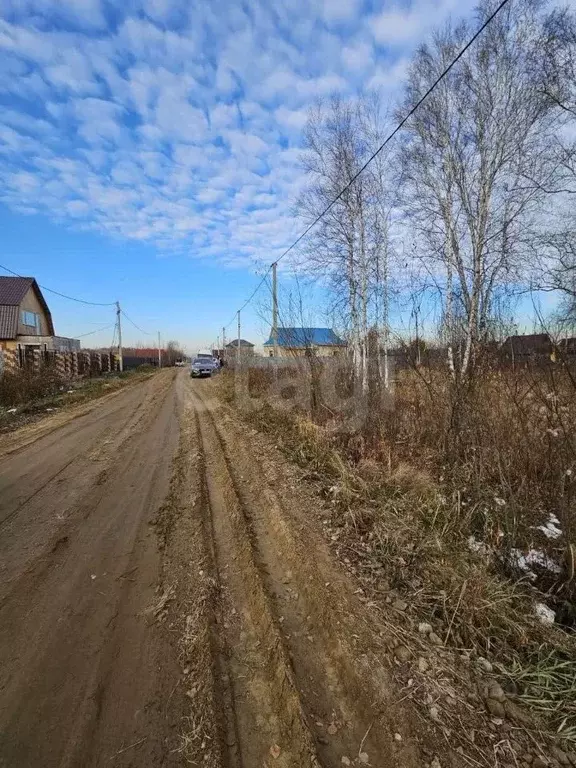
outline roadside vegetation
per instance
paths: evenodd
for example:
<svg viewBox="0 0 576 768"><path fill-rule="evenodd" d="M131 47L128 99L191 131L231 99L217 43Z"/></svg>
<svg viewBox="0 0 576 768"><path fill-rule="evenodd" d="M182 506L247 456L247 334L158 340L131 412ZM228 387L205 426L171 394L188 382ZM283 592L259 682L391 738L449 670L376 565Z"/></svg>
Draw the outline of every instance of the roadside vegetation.
<svg viewBox="0 0 576 768"><path fill-rule="evenodd" d="M7 372L0 376L0 431L11 430L53 411L99 397L130 384L148 377L157 370L151 366L141 366L132 370L70 381L61 377L53 367L45 367L37 371L29 369L21 369L11 373Z"/></svg>
<svg viewBox="0 0 576 768"><path fill-rule="evenodd" d="M420 100L481 24L490 18L496 4L481 1L474 24L448 24L414 54L396 118L409 115L395 143L366 163L396 120L377 92L319 102L309 114L302 160L307 178L294 209L303 224L314 225L300 247L297 287L279 297L278 317L280 326L313 326L306 309L306 284L321 283L328 321L348 343L347 355L329 360L316 357L313 347L294 360L244 362L240 371L225 374L218 384L222 396L259 428L271 434L328 502L329 514L322 523L340 561L357 575L371 600L394 609L391 615L407 632L401 641L417 654L423 638L477 672L474 694L496 725L554 738L552 750L509 761L516 765L576 764L576 587L574 568L576 549L576 279L574 199L576 192L576 23L570 11L531 0L519 0L505 6L422 104ZM524 350L518 355L503 342L531 326L544 337L546 348ZM554 298L546 313L541 307L550 292Z"/></svg>
<svg viewBox="0 0 576 768"><path fill-rule="evenodd" d="M494 366L478 374L456 424L450 373L441 369L407 369L396 374L393 406L375 410L372 402L369 418L350 429L350 402L338 412L333 405L313 408L294 403L294 383L306 377L305 367L296 363L292 369L249 368L237 375L245 381L240 387L233 372L226 372L217 385L223 398L234 405L249 423L273 437L276 444L304 470L304 476L328 502L329 516L323 519L325 533L340 562L357 576L369 599L383 606L393 621L406 629L401 639L416 660L423 637L441 649L448 648L480 674L498 682L499 688L483 689L481 678L471 682L482 706L498 720L507 719L514 727L554 738L555 750L576 752L576 654L573 552L570 530L572 492L570 466L574 455L576 392L570 373L561 366L540 370L500 370Z"/></svg>

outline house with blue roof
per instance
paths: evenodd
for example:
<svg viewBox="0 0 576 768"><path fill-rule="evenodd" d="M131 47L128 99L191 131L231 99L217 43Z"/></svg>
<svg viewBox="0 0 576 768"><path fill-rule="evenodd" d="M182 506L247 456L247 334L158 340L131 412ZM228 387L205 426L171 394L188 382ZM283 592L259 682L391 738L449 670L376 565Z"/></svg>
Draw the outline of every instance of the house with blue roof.
<svg viewBox="0 0 576 768"><path fill-rule="evenodd" d="M310 355L329 357L338 355L345 351L348 344L330 328L278 327L277 332L277 348L279 357L286 357ZM263 344L265 353L270 357L274 356L275 343L271 332L270 338Z"/></svg>

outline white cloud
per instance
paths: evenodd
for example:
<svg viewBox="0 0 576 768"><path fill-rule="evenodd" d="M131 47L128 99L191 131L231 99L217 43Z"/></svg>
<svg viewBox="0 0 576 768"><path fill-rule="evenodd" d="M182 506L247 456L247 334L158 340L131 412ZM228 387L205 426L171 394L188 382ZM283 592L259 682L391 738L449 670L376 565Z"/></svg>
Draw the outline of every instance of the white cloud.
<svg viewBox="0 0 576 768"><path fill-rule="evenodd" d="M300 131L306 124L307 120L307 109L291 110L283 106L274 111L274 115L277 121L281 124Z"/></svg>
<svg viewBox="0 0 576 768"><path fill-rule="evenodd" d="M147 240L166 250L177 248L209 258L271 260L299 228L288 212L302 184L300 156L301 135L311 103L334 92L349 94L370 84L393 96L405 72L405 50L382 53L381 41L424 34L435 13L456 0L438 0L429 11L422 0L409 11L393 5L374 19L362 14L361 0L279 0L223 1L219 3L190 3L183 0L135 0L114 6L114 27L104 28L112 6L109 0L0 0L0 96L6 108L0 119L0 173L5 184L0 199L18 211L41 211L61 222L119 237Z"/></svg>
<svg viewBox="0 0 576 768"><path fill-rule="evenodd" d="M412 40L420 30L424 23L423 19L411 9L405 11L398 9L384 11L373 19L371 26L374 37L379 44L401 44Z"/></svg>
<svg viewBox="0 0 576 768"><path fill-rule="evenodd" d="M372 17L367 25L367 29L371 31L375 39L380 45L399 46L421 42L428 39L433 29L438 27L452 14L461 15L470 11L476 5L470 0L417 0L408 6L399 5L388 7L383 12Z"/></svg>
<svg viewBox="0 0 576 768"><path fill-rule="evenodd" d="M50 131L53 127L47 120L38 119L14 110L3 110L2 115L2 121L6 124L18 130L21 130L27 133L38 134L44 134Z"/></svg>
<svg viewBox="0 0 576 768"><path fill-rule="evenodd" d="M100 0L1 0L0 5L0 13L15 16L19 19L34 16L53 21L55 19L70 23L83 29L100 29L105 26L105 19Z"/></svg>
<svg viewBox="0 0 576 768"><path fill-rule="evenodd" d="M259 155L267 153L270 150L268 146L262 139L255 135L234 130L225 131L225 137L231 148L234 154L242 154Z"/></svg>
<svg viewBox="0 0 576 768"><path fill-rule="evenodd" d="M359 13L359 0L324 0L323 5L323 11L324 19L328 22L338 22L345 21L353 17Z"/></svg>
<svg viewBox="0 0 576 768"><path fill-rule="evenodd" d="M347 69L358 71L366 70L368 68L373 67L373 45L367 42L359 42L351 46L345 46L342 51L342 56L344 64Z"/></svg>
<svg viewBox="0 0 576 768"><path fill-rule="evenodd" d="M397 91L406 78L410 62L409 58L403 58L386 68L381 66L376 69L367 84L368 88L376 90L386 96L392 92Z"/></svg>

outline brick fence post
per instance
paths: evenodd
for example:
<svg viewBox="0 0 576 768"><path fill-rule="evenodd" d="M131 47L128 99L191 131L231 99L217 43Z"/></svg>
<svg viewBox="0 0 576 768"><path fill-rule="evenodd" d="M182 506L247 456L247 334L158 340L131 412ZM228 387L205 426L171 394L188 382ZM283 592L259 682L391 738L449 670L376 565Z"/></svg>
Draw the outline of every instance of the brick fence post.
<svg viewBox="0 0 576 768"><path fill-rule="evenodd" d="M62 355L63 355L64 373L65 378L68 379L70 378L70 353L68 352L63 352Z"/></svg>
<svg viewBox="0 0 576 768"><path fill-rule="evenodd" d="M12 350L7 350L8 357L7 360L7 370L13 373L15 373L21 366L20 351L16 349Z"/></svg>
<svg viewBox="0 0 576 768"><path fill-rule="evenodd" d="M82 377L90 374L90 352L85 350L79 351L78 364L79 373Z"/></svg>
<svg viewBox="0 0 576 768"><path fill-rule="evenodd" d="M55 366L57 374L60 378L65 378L65 363L62 352L56 351L55 354Z"/></svg>
<svg viewBox="0 0 576 768"><path fill-rule="evenodd" d="M74 351L70 353L70 375L72 379L78 379L78 353Z"/></svg>
<svg viewBox="0 0 576 768"><path fill-rule="evenodd" d="M91 352L91 371L93 375L100 375L102 368L101 355L97 352Z"/></svg>

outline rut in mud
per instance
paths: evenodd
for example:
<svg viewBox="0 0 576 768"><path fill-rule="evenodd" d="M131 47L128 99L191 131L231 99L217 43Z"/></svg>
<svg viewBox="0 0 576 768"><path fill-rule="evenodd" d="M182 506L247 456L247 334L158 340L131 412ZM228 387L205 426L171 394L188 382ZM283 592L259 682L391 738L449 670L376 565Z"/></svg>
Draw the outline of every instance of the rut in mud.
<svg viewBox="0 0 576 768"><path fill-rule="evenodd" d="M320 765L326 768L341 766L343 756L353 763L367 758L375 766L416 764L416 749L408 730L406 712L392 702L390 678L378 655L382 648L374 645L374 632L352 594L350 586L335 570L320 540L310 536L305 509L296 510L276 492L273 467L269 474L256 462L244 434L220 413L220 407L206 395L201 383L188 387L186 409L195 411L206 491L204 516L213 542L215 574L221 594L221 638L229 664L225 678L231 680L234 728L228 728L228 764L247 766L269 764L288 766ZM400 744L393 736L400 731L404 735Z"/></svg>
<svg viewBox="0 0 576 768"><path fill-rule="evenodd" d="M116 395L0 440L2 471L0 506L0 766L6 768L203 765L212 768L296 768L359 765L412 767L418 764L418 743L411 732L409 714L396 700L377 627L330 556L307 515L314 498L289 485L273 460L256 460L247 432L210 398L210 383L190 381L186 374L165 372Z"/></svg>

